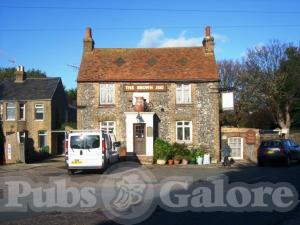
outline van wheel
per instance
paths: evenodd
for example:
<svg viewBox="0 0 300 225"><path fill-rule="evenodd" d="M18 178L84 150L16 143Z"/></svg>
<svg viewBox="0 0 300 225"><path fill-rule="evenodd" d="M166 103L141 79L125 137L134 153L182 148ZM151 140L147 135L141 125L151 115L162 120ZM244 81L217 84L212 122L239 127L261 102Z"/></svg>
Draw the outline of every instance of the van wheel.
<svg viewBox="0 0 300 225"><path fill-rule="evenodd" d="M68 174L70 175L74 175L74 173L75 171L71 169L68 169Z"/></svg>

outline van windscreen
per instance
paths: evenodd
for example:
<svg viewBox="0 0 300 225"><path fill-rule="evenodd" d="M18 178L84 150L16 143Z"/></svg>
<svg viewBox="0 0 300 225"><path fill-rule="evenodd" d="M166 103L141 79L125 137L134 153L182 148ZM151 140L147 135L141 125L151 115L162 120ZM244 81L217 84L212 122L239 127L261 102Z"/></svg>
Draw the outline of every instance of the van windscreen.
<svg viewBox="0 0 300 225"><path fill-rule="evenodd" d="M76 136L71 136L70 145L71 148L74 149L86 149L99 148L100 146L100 139L99 135L83 135L79 136L80 135Z"/></svg>

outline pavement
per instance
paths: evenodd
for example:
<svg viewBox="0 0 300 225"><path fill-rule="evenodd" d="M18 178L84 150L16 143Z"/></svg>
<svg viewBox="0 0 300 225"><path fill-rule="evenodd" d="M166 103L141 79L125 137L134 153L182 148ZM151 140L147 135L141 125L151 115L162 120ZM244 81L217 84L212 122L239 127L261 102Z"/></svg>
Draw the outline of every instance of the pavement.
<svg viewBox="0 0 300 225"><path fill-rule="evenodd" d="M139 167L139 170L146 170L151 172L158 181L171 177L178 176L191 176L196 181L203 181L210 177L227 176L231 182L245 182L251 184L268 181L273 183L284 182L288 182L293 185L300 192L300 165L294 164L289 167L276 166L258 167L255 164L244 161L240 161L235 163L232 167L228 168L221 167L220 165L198 166L194 165L184 166L167 166L149 165ZM300 225L300 206L291 211L283 213L275 212L189 212L181 212L174 213L168 212L158 207L151 216L139 224L156 224L173 225L179 224L242 225ZM28 211L29 212L4 212L0 213L0 224L13 225L57 224L62 225L66 224L91 225L117 224L105 217L104 210L100 208L95 211L89 212L53 212L49 213ZM26 177L36 182L48 182L50 177L56 176L69 177L65 168L63 156L47 160L41 163L31 164L21 164L0 166L0 179L6 177ZM104 177L109 178L109 174L101 174L97 172L88 172L84 173L79 173L69 178L79 186L84 186L86 182L94 182L99 179Z"/></svg>

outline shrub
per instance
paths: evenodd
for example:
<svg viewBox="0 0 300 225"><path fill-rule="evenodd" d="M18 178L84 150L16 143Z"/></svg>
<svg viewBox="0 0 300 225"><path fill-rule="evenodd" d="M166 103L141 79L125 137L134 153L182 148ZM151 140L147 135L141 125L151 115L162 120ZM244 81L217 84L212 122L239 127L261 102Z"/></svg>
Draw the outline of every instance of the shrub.
<svg viewBox="0 0 300 225"><path fill-rule="evenodd" d="M203 157L205 153L204 149L200 148L196 149L195 149L193 153L193 155L195 158L199 157Z"/></svg>
<svg viewBox="0 0 300 225"><path fill-rule="evenodd" d="M175 143L172 145L173 151L175 156L181 156L181 158L187 157L191 155L191 152L190 151L185 144Z"/></svg>
<svg viewBox="0 0 300 225"><path fill-rule="evenodd" d="M158 138L157 138L154 143L154 162L156 162L158 158L159 159L164 159L166 160L172 156L172 146L166 141L162 139Z"/></svg>

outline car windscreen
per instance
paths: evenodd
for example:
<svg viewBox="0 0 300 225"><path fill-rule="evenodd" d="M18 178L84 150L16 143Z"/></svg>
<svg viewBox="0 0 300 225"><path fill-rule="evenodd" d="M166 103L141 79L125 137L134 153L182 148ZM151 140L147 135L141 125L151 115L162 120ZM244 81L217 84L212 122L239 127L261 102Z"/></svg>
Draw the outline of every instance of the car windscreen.
<svg viewBox="0 0 300 225"><path fill-rule="evenodd" d="M283 146L282 145L281 141L264 141L261 143L261 147L278 148Z"/></svg>
<svg viewBox="0 0 300 225"><path fill-rule="evenodd" d="M74 149L86 149L99 148L100 146L100 136L98 135L80 135L76 136L71 136L70 145L71 148Z"/></svg>

